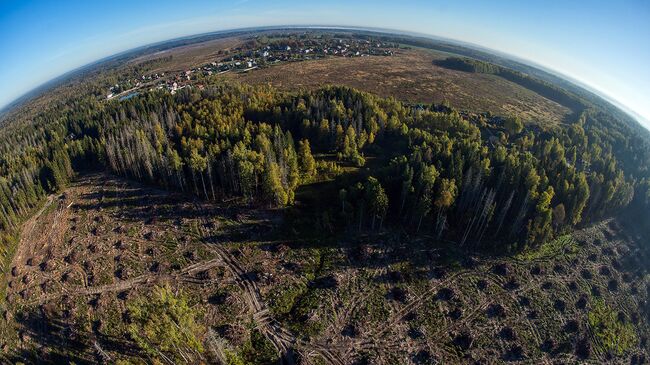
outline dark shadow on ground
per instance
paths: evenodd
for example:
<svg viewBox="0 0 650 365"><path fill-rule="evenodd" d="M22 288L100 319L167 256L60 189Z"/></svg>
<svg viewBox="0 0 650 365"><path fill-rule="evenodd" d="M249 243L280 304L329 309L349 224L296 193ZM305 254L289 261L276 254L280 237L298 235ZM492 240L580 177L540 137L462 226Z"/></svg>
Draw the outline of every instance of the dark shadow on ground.
<svg viewBox="0 0 650 365"><path fill-rule="evenodd" d="M96 330L92 332L86 332L78 327L68 318L69 314L65 311L59 313L52 307L43 305L26 312L17 313L17 322L20 327L19 335L23 338L30 338L33 346L29 348L15 348L1 360L11 363L21 362L31 364L92 364L106 362L95 348L95 341L103 351L116 350L130 356L138 356L138 350L128 341L103 334Z"/></svg>

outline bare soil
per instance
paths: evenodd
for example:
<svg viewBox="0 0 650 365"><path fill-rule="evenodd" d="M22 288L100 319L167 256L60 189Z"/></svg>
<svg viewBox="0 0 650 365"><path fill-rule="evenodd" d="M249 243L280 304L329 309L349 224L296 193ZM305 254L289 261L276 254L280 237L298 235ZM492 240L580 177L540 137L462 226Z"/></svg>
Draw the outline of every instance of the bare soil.
<svg viewBox="0 0 650 365"><path fill-rule="evenodd" d="M216 362L208 349L225 347L238 351L251 335L251 323L289 363L314 364L401 364L499 362L545 363L620 362L649 357L648 290L650 283L647 252L612 219L574 233L553 250L507 258L474 257L470 260L452 255L424 240L403 241L383 234L340 241L336 245L281 236L282 212L189 201L185 196L168 193L103 174L83 176L61 195L50 197L42 209L25 224L17 253L6 281L7 295L0 320L0 362L31 361L72 361L83 363L122 359L148 361L126 334L128 301L164 283L189 293L193 304L201 309L203 321L210 332L205 335L206 362ZM595 344L587 320L587 313L597 300L602 300L634 324L638 345L617 358L611 358ZM608 275L600 275L603 266L608 268Z"/></svg>

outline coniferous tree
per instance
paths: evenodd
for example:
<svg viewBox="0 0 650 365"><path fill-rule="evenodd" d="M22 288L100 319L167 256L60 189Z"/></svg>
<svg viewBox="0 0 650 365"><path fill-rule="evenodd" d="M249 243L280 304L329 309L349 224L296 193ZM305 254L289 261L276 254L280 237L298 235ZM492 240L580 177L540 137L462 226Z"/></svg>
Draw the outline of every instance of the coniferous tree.
<svg viewBox="0 0 650 365"><path fill-rule="evenodd" d="M316 173L316 162L311 152L310 142L306 139L299 142L298 159L303 182L309 182L315 177Z"/></svg>

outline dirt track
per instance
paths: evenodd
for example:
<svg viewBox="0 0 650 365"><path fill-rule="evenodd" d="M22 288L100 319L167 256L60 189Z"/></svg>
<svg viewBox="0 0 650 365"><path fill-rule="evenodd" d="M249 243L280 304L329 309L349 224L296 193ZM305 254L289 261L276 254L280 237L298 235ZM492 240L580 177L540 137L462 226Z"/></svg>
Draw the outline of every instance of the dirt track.
<svg viewBox="0 0 650 365"><path fill-rule="evenodd" d="M362 361L379 364L408 363L427 357L445 362L499 358L578 362L572 342L591 335L585 317L594 298L588 293L597 289L601 298L629 318L635 318L645 299L628 293L649 284L641 272L623 271L616 262L642 261L643 253L634 248L634 240L621 234L614 221L607 221L575 233L576 249L572 254L567 246L535 258L477 258L471 267L452 268L435 260L436 251L417 250L418 258L399 256L394 245L378 242L367 249L369 257L359 261L349 254L356 246L314 249L297 240L291 249L286 242L264 236L262 227L269 227L268 215L192 203L166 193L102 175L87 176L65 192L65 199L50 197L42 209L25 223L8 290L8 302L30 315L45 315L55 328L78 328L89 316L92 330L83 334L87 342L78 356L90 360L98 347L110 358L118 358L129 342L115 347L111 341L123 340L127 300L147 292L155 285L170 284L192 295L196 304L206 311L205 324L211 328L227 328L216 334L226 346L241 346L248 330L242 324L251 320L279 356L290 364L294 357L304 364L324 363L341 365ZM307 283L305 297L316 292L318 296L300 322L280 315L274 297L294 283ZM11 314L21 346L54 346L40 343L57 332L44 334L19 312ZM541 351L539 346L550 338L569 349L553 354ZM322 325L308 337L297 330L305 321ZM306 268L317 253L316 268L331 260L326 271ZM603 352L593 348L590 361L607 361ZM321 288L311 283L330 277L334 283ZM606 289L610 280L617 280L618 292L610 292ZM577 318L577 329L568 332L564 328ZM298 297L292 306L292 312L301 305ZM581 298L587 298L585 306L577 306ZM647 328L646 322L638 322L641 329Z"/></svg>

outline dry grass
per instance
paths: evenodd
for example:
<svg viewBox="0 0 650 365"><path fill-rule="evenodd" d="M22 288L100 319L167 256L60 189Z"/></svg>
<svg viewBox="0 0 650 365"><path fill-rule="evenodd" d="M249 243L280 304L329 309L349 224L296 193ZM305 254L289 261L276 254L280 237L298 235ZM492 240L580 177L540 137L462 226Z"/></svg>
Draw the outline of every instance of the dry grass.
<svg viewBox="0 0 650 365"><path fill-rule="evenodd" d="M172 55L172 59L153 69L147 73L183 71L203 65L225 57L218 51L224 51L233 49L241 45L245 37L240 37L234 37L222 38L204 42L174 48L145 55L136 58L128 62L127 65L136 65L148 61L166 57Z"/></svg>
<svg viewBox="0 0 650 365"><path fill-rule="evenodd" d="M475 74L446 69L432 64L433 60L446 57L445 54L421 50L401 50L394 56L380 56L349 58L328 58L323 60L287 63L247 73L227 74L223 76L253 84L270 84L282 90L314 89L327 84L350 86L386 97L391 96L403 101L437 103L447 100L458 109L479 112L489 111L499 115L517 114L527 121L559 122L570 112L567 108L545 98L527 89L494 75Z"/></svg>
<svg viewBox="0 0 650 365"><path fill-rule="evenodd" d="M433 64L433 60L445 58L449 54L421 49L402 49L393 56L380 56L347 58L333 57L320 60L286 63L246 73L227 73L222 77L252 84L270 84L282 90L316 89L324 85L345 85L386 97L391 96L403 101L426 103L448 101L454 108L475 112L489 112L499 115L518 115L527 122L557 123L570 113L569 109L521 86L494 75L468 73L444 68ZM61 101L101 81L103 75L112 73L116 75L130 67L148 61L173 56L150 69L146 73L167 73L172 75L222 59L225 55L219 51L233 50L244 42L246 36L234 36L174 48L137 57L109 72L105 70L77 77L30 101L10 114L16 116L22 112L25 119L31 117L35 111L45 108L54 101Z"/></svg>

